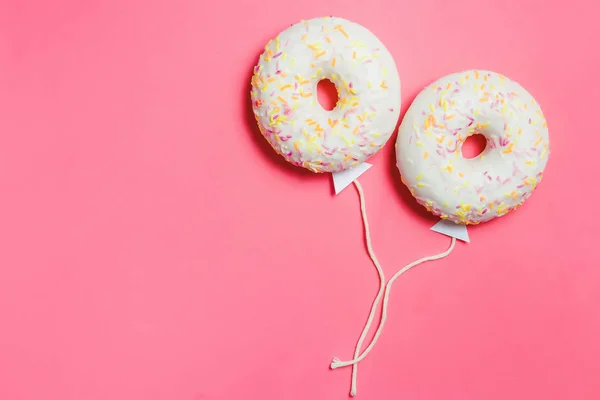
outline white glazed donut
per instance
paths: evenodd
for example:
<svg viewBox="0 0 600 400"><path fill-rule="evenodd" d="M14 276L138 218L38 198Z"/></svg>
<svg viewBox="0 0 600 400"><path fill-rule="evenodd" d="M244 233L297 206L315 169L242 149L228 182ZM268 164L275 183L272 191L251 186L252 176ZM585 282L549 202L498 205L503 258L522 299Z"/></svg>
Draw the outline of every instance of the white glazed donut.
<svg viewBox="0 0 600 400"><path fill-rule="evenodd" d="M394 60L388 51L373 33L358 24L340 18L327 17L303 21L288 28L267 44L254 70L251 95L254 112L260 131L277 153L281 154L287 161L315 172L339 172L363 162L383 147L394 131L400 113L400 81ZM316 86L322 79L328 79L335 84L338 94L337 106L331 112L323 109L317 99Z"/></svg>
<svg viewBox="0 0 600 400"><path fill-rule="evenodd" d="M549 154L549 139L546 121L539 106L528 92L517 83L494 72L472 70L445 76L423 90L412 103L401 124L396 144L397 164L404 182L418 202L440 217L461 224L477 224L505 214L521 205L531 194L541 180ZM462 156L461 147L466 138L474 134L483 134L487 140L487 146L480 156L467 160Z"/></svg>

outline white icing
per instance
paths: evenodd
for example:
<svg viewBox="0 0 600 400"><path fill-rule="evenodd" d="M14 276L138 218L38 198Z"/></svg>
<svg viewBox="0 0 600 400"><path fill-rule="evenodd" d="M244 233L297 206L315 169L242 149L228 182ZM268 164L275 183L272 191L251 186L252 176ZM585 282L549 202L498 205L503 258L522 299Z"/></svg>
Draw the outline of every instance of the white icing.
<svg viewBox="0 0 600 400"><path fill-rule="evenodd" d="M254 114L261 132L275 150L291 163L304 167L314 172L338 172L362 163L384 146L394 130L400 114L400 82L396 66L391 55L375 35L360 25L340 18L326 17L301 22L290 27L268 43L255 68L251 92ZM329 79L335 84L338 92L338 102L331 112L322 108L317 99L316 85L323 79Z"/></svg>
<svg viewBox="0 0 600 400"><path fill-rule="evenodd" d="M403 180L419 203L435 214L457 223L474 224L487 221L515 209L527 199L540 181L549 155L549 137L545 118L539 106L528 92L516 82L493 72L472 70L445 76L423 90L412 103L401 124L396 144L397 164ZM461 147L466 137L479 133L487 138L487 147L477 158L467 159L462 156Z"/></svg>

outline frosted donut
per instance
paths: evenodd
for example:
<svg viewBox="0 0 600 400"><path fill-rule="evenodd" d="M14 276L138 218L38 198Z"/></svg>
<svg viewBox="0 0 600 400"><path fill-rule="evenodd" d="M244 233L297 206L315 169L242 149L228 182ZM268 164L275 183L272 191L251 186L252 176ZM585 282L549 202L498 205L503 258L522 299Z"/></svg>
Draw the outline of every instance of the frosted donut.
<svg viewBox="0 0 600 400"><path fill-rule="evenodd" d="M516 82L493 72L472 70L445 76L423 90L412 103L401 124L396 144L397 164L403 181L420 204L436 215L460 224L477 224L504 215L522 205L541 181L550 151L547 124L541 109L532 96ZM478 156L469 160L463 157L461 151L462 145L466 138L474 134L484 135L487 140L486 149Z"/></svg>
<svg viewBox="0 0 600 400"><path fill-rule="evenodd" d="M254 70L251 95L254 114L261 132L274 149L289 162L316 172L338 172L361 163L381 149L394 131L400 113L400 82L397 70L392 56L374 34L358 24L340 18L326 17L299 22L285 30L267 44ZM318 103L316 89L318 82L327 78L336 85L338 100L334 109L328 112Z"/></svg>

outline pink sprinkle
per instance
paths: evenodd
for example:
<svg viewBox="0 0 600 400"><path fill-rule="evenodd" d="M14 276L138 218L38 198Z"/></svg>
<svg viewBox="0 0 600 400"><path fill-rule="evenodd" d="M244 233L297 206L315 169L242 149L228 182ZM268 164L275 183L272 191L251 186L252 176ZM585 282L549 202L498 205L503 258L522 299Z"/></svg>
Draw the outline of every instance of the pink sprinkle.
<svg viewBox="0 0 600 400"><path fill-rule="evenodd" d="M409 144L413 143L412 142L412 134L409 138Z"/></svg>
<svg viewBox="0 0 600 400"><path fill-rule="evenodd" d="M351 88L352 90L353 86L352 82L351 81L349 84L349 88Z"/></svg>
<svg viewBox="0 0 600 400"><path fill-rule="evenodd" d="M483 215L483 214L487 213L488 209L484 209L481 214Z"/></svg>
<svg viewBox="0 0 600 400"><path fill-rule="evenodd" d="M521 188L525 186L524 184L521 184L516 186L517 188Z"/></svg>
<svg viewBox="0 0 600 400"><path fill-rule="evenodd" d="M489 181L492 181L492 177L488 175L487 177Z"/></svg>
<svg viewBox="0 0 600 400"><path fill-rule="evenodd" d="M371 105L370 108L372 111L376 111L376 108L375 107Z"/></svg>
<svg viewBox="0 0 600 400"><path fill-rule="evenodd" d="M542 172L540 172L535 176L538 177L542 175Z"/></svg>
<svg viewBox="0 0 600 400"><path fill-rule="evenodd" d="M392 112L394 111L393 108L389 108L389 111Z"/></svg>
<svg viewBox="0 0 600 400"><path fill-rule="evenodd" d="M278 75L281 73L281 70L277 70L275 74Z"/></svg>
<svg viewBox="0 0 600 400"><path fill-rule="evenodd" d="M369 59L364 62L366 63L372 63L373 60L371 59Z"/></svg>

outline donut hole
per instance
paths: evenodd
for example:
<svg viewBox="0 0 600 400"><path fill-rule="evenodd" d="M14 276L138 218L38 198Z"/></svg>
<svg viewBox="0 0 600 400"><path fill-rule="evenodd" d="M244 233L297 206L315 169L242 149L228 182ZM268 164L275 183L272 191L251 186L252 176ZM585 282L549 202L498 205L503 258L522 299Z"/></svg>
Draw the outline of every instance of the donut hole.
<svg viewBox="0 0 600 400"><path fill-rule="evenodd" d="M484 135L480 134L474 134L466 138L466 139L462 146L462 156L467 159L471 159L476 157L480 155L485 149L487 145L487 140Z"/></svg>
<svg viewBox="0 0 600 400"><path fill-rule="evenodd" d="M319 104L326 110L330 111L334 109L337 103L338 99L338 94L337 89L334 83L328 79L324 79L319 81L317 85L317 96Z"/></svg>

